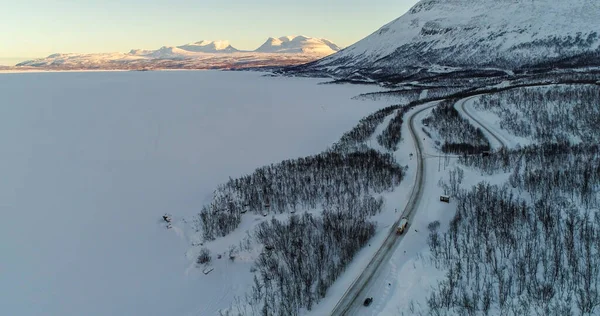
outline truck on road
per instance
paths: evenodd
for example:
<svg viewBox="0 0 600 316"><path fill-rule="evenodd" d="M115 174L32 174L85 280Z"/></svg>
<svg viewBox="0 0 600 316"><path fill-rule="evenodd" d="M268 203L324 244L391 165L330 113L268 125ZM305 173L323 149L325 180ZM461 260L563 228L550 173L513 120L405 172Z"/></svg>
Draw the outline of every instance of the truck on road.
<svg viewBox="0 0 600 316"><path fill-rule="evenodd" d="M397 228L396 233L398 235L402 235L404 232L408 224L408 219L406 218L402 218Z"/></svg>

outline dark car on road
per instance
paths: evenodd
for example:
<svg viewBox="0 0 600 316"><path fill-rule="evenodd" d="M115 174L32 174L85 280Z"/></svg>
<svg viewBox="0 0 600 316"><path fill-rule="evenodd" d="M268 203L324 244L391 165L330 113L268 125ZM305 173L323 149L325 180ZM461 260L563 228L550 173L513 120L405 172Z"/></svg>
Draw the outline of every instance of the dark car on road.
<svg viewBox="0 0 600 316"><path fill-rule="evenodd" d="M366 298L363 304L364 306L368 306L372 303L373 299L372 297L367 297L369 298Z"/></svg>

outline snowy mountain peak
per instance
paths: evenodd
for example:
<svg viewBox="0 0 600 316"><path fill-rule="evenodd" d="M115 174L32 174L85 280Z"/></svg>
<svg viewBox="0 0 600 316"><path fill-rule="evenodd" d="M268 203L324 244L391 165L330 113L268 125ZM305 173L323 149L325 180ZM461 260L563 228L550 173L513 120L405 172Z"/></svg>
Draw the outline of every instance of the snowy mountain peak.
<svg viewBox="0 0 600 316"><path fill-rule="evenodd" d="M141 56L149 54L153 52L152 50L138 49L131 49L129 52L130 56L131 55Z"/></svg>
<svg viewBox="0 0 600 316"><path fill-rule="evenodd" d="M184 45L177 47L183 50L191 52L216 53L226 53L237 52L237 49L230 45L229 41L224 40L216 41L209 41L204 40Z"/></svg>
<svg viewBox="0 0 600 316"><path fill-rule="evenodd" d="M329 70L343 76L358 71L367 74L382 70L389 74L411 73L410 69L429 69L438 67L479 68L490 67L508 69L519 69L523 67L537 67L568 59L585 60L586 53L597 57L600 53L600 20L598 16L600 5L591 0L577 0L561 3L553 0L422 0L402 16L382 27L372 34L351 46L310 66L313 71Z"/></svg>
<svg viewBox="0 0 600 316"><path fill-rule="evenodd" d="M302 36L303 35L300 35L296 36L285 36L279 39L287 39L289 41L294 41L299 42L311 39L310 37Z"/></svg>
<svg viewBox="0 0 600 316"><path fill-rule="evenodd" d="M340 50L338 46L327 40L315 38L300 35L298 36L284 36L277 38L269 37L265 43L255 50L255 52L270 53L306 53L327 55L332 54Z"/></svg>
<svg viewBox="0 0 600 316"><path fill-rule="evenodd" d="M325 39L319 39L302 36L285 36L278 38L269 38L265 44L255 51L241 51L235 48L227 41L208 41L204 40L179 46L164 46L155 50L133 49L126 53L64 54L58 53L42 58L21 62L15 66L22 67L33 67L57 69L152 69L213 69L217 68L230 69L237 69L259 67L286 66L304 64L334 53L339 50L338 46Z"/></svg>

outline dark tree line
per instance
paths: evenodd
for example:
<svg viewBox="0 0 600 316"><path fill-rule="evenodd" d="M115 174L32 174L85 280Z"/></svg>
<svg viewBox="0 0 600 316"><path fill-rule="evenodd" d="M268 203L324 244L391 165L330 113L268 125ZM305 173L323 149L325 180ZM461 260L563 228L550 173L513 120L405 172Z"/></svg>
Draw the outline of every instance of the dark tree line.
<svg viewBox="0 0 600 316"><path fill-rule="evenodd" d="M360 150L364 150L366 147L365 142L371 138L380 124L384 121L386 117L390 115L400 107L395 105L393 105L379 110L360 120L358 124L351 130L343 135L339 141L332 146L332 150L340 152L348 152Z"/></svg>
<svg viewBox="0 0 600 316"><path fill-rule="evenodd" d="M404 115L414 106L410 105L400 106L395 115L390 121L388 125L381 134L377 136L377 140L380 145L388 150L392 151L396 151L398 145L402 139L401 131L404 120Z"/></svg>
<svg viewBox="0 0 600 316"><path fill-rule="evenodd" d="M433 109L431 115L422 121L438 132L443 141L440 149L445 153L464 154L473 154L490 150L489 142L481 130L473 126L467 119L463 118L455 108L456 99L452 99L443 101Z"/></svg>
<svg viewBox="0 0 600 316"><path fill-rule="evenodd" d="M355 97L355 99L364 100L373 100L388 99L399 104L407 104L415 102L425 96L424 91L426 91L426 98L443 98L469 89L473 86L481 86L498 84L502 81L499 79L485 78L477 78L477 83L474 85L472 77L458 78L452 75L451 79L452 83L440 80L442 78L437 78L438 81L428 84L424 83L415 84L414 86L410 85L404 86L403 88L384 91L365 93ZM464 81L458 80L460 79L464 79Z"/></svg>
<svg viewBox="0 0 600 316"><path fill-rule="evenodd" d="M309 213L291 216L286 223L275 219L261 223L256 233L256 237L264 247L255 265L257 271L251 293L246 297L247 304L251 306L251 315L274 315L289 316L298 315L302 308L310 310L325 296L327 290L342 272L355 255L375 233L375 224L369 221L366 213L377 214L381 209L383 201L368 197L351 201L333 208L324 210L321 216L314 216Z"/></svg>
<svg viewBox="0 0 600 316"><path fill-rule="evenodd" d="M376 101L382 99L387 100L392 100L397 103L404 104L412 102L418 99L421 93L421 89L405 88L388 91L384 91L365 93L353 98L355 99Z"/></svg>
<svg viewBox="0 0 600 316"><path fill-rule="evenodd" d="M344 201L373 193L380 193L398 186L403 177L404 171L395 161L392 155L384 154L374 150L346 153L327 152L314 156L285 161L258 169L252 174L231 180L218 188L211 204L204 206L199 215L204 237L208 240L227 235L239 225L242 214L246 212L261 213L277 213L292 212L303 209L313 209L320 205L336 204L337 205L346 205Z"/></svg>

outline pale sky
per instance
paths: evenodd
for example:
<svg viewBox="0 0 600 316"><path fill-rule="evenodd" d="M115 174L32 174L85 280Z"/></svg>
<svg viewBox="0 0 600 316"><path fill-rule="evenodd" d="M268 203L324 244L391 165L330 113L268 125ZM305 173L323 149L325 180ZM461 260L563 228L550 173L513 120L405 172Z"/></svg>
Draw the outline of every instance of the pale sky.
<svg viewBox="0 0 600 316"><path fill-rule="evenodd" d="M126 52L133 48L156 49L162 46L174 46L202 40L229 40L233 46L239 49L255 49L269 37L278 37L286 35L302 35L329 39L343 47L350 45L373 32L383 25L405 13L418 0L0 0L0 59L25 59L46 56L53 53L116 52Z"/></svg>

